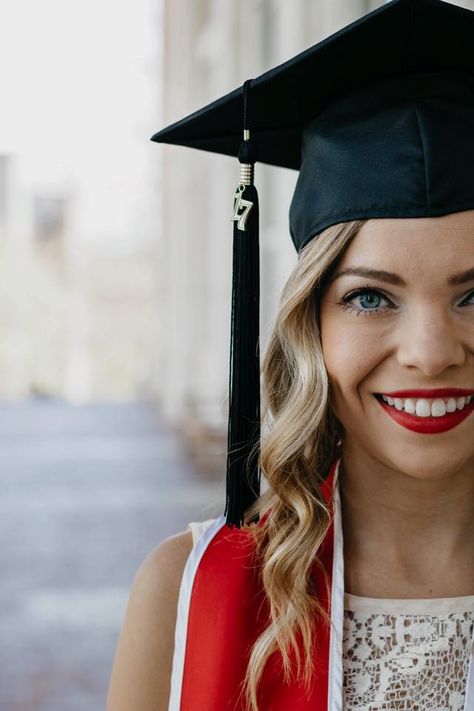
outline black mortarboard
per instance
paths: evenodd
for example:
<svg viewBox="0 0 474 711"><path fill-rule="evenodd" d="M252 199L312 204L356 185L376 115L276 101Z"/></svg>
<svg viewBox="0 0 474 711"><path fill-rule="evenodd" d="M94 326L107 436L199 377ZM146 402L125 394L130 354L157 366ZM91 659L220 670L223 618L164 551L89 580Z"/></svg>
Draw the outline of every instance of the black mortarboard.
<svg viewBox="0 0 474 711"><path fill-rule="evenodd" d="M240 157L242 180L234 196L234 241L226 523L240 525L245 510L259 494L260 398L258 328L259 295L258 200L253 182L253 164L257 161L300 170L290 209L290 234L298 252L319 232L335 223L374 217L430 217L474 208L474 12L440 0L393 0L294 57L152 136L153 141L179 145Z"/></svg>

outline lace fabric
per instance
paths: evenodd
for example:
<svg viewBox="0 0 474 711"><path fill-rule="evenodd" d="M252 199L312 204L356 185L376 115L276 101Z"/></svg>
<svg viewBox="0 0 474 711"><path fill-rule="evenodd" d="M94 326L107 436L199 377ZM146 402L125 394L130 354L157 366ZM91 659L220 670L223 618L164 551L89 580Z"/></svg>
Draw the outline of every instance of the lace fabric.
<svg viewBox="0 0 474 711"><path fill-rule="evenodd" d="M375 599L345 594L343 642L344 711L464 711L465 690L470 659L474 621L474 596L421 600Z"/></svg>

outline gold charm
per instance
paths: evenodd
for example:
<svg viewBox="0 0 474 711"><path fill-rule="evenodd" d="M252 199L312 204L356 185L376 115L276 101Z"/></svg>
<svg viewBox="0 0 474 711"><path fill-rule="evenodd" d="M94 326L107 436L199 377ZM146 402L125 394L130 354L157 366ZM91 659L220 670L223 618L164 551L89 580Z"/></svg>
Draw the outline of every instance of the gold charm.
<svg viewBox="0 0 474 711"><path fill-rule="evenodd" d="M237 188L234 197L234 212L231 220L237 222L238 229L242 231L246 231L246 222L254 203L248 200L242 199L242 194L245 189L245 185L241 183ZM242 208L244 212L241 212Z"/></svg>

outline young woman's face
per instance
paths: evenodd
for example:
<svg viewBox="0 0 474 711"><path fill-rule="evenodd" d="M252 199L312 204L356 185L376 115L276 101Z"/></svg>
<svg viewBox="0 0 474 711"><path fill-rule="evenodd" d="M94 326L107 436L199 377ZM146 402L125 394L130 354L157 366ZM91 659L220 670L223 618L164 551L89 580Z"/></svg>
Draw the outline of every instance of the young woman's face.
<svg viewBox="0 0 474 711"><path fill-rule="evenodd" d="M364 225L348 247L322 297L320 315L323 354L330 381L332 406L344 428L345 447L361 450L389 466L416 476L441 477L474 459L474 210L433 218L373 219ZM472 403L463 406L469 393L473 396ZM381 394L390 400L384 403Z"/></svg>

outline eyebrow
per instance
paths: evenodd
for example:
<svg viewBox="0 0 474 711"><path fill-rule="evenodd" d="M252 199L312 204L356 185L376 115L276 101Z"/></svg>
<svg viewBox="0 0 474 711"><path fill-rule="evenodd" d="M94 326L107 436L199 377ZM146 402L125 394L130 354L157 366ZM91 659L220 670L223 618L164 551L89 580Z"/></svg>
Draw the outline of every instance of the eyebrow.
<svg viewBox="0 0 474 711"><path fill-rule="evenodd" d="M336 272L333 278L333 281L345 275L366 277L375 279L399 286L406 286L406 282L398 275L392 272L364 267L360 267L354 266ZM474 280L474 267L458 273L456 273L450 276L447 280L447 284L450 286L460 285Z"/></svg>

